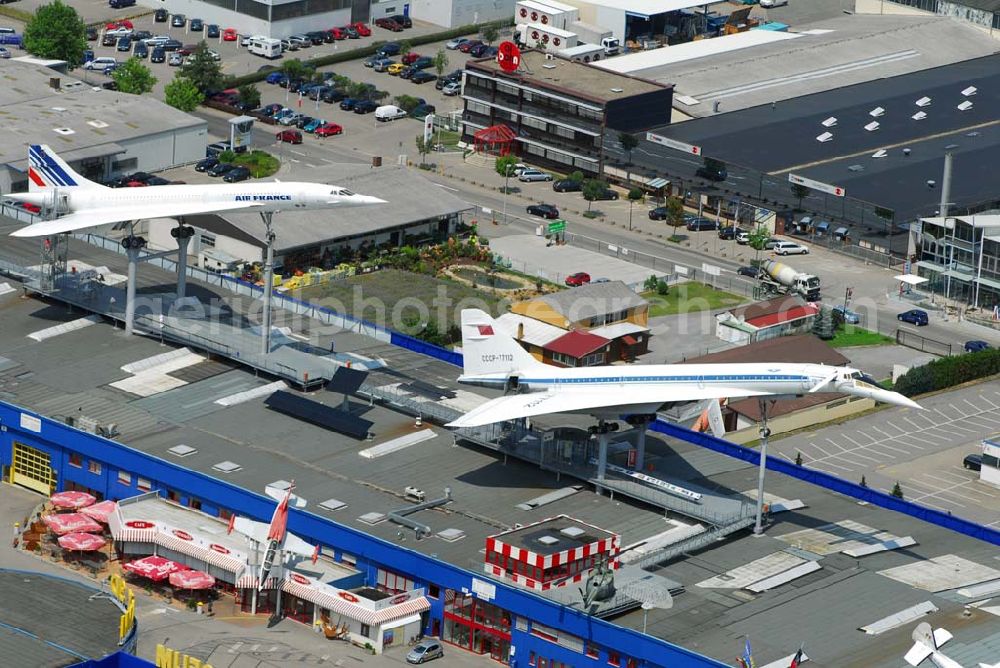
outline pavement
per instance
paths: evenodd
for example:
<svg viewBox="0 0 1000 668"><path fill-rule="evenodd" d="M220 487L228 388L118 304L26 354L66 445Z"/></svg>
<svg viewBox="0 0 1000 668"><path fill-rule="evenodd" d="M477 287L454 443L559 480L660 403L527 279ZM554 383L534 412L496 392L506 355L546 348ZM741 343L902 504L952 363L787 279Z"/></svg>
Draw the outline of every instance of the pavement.
<svg viewBox="0 0 1000 668"><path fill-rule="evenodd" d="M923 409L887 408L846 422L805 430L771 442L772 452L792 461L801 452L804 465L856 482L863 476L870 487L889 492L898 480L907 499L980 523L1000 527L1000 489L978 481L979 473L962 468L962 460L966 455L981 452L981 441L1000 432L1000 381L993 380L925 397L919 401Z"/></svg>

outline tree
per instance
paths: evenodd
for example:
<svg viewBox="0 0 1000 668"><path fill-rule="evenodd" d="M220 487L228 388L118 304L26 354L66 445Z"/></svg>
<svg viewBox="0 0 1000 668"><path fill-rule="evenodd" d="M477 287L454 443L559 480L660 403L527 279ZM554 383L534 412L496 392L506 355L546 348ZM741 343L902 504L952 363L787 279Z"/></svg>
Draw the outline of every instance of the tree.
<svg viewBox="0 0 1000 668"><path fill-rule="evenodd" d="M770 232L765 226L758 226L749 233L748 244L753 248L759 251L763 249L766 243L770 238Z"/></svg>
<svg viewBox="0 0 1000 668"><path fill-rule="evenodd" d="M282 71L290 81L309 78L313 72L313 68L299 59L295 58L284 62L281 69Z"/></svg>
<svg viewBox="0 0 1000 668"><path fill-rule="evenodd" d="M433 141L425 141L424 135L416 135L415 139L416 147L421 157L421 165L424 164L426 155L431 151Z"/></svg>
<svg viewBox="0 0 1000 668"><path fill-rule="evenodd" d="M490 45L499 37L499 27L494 23L489 23L482 26L480 34L484 42Z"/></svg>
<svg viewBox="0 0 1000 668"><path fill-rule="evenodd" d="M65 60L72 69L82 64L84 52L87 48L86 35L86 26L74 8L55 0L53 3L39 7L33 17L25 26L23 36L24 48L33 55L40 58Z"/></svg>
<svg viewBox="0 0 1000 668"><path fill-rule="evenodd" d="M444 70L448 67L449 61L446 50L444 49L439 49L433 58L433 64L438 76L439 77L443 76Z"/></svg>
<svg viewBox="0 0 1000 668"><path fill-rule="evenodd" d="M823 340L829 340L833 338L835 334L835 330L831 310L824 306L820 310L815 319L812 331L814 335Z"/></svg>
<svg viewBox="0 0 1000 668"><path fill-rule="evenodd" d="M621 145L623 150L626 154L627 177L627 181L631 183L630 171L632 160L632 151L639 145L639 140L633 135L626 132L620 132L618 136L618 140Z"/></svg>
<svg viewBox="0 0 1000 668"><path fill-rule="evenodd" d="M627 196L629 201L629 230L632 230L632 221L633 205L636 201L640 201L645 197L645 193L640 187L633 187L629 192Z"/></svg>
<svg viewBox="0 0 1000 668"><path fill-rule="evenodd" d="M798 466L802 466L803 462L802 453L798 451L795 458L795 464Z"/></svg>
<svg viewBox="0 0 1000 668"><path fill-rule="evenodd" d="M151 71L138 57L132 57L112 72L112 77L116 84L119 91L138 95L149 92L154 88L158 78L153 76Z"/></svg>
<svg viewBox="0 0 1000 668"><path fill-rule="evenodd" d="M797 209L802 210L802 200L809 195L812 189L804 185L796 183L791 183L791 190L793 195L798 201Z"/></svg>
<svg viewBox="0 0 1000 668"><path fill-rule="evenodd" d="M196 84L179 73L172 81L165 86L165 100L167 104L180 110L186 112L192 112L205 98L204 94L200 91Z"/></svg>
<svg viewBox="0 0 1000 668"><path fill-rule="evenodd" d="M583 197L588 201L588 211L591 211L593 202L602 196L608 185L603 181L599 179L591 179L584 181L582 188Z"/></svg>
<svg viewBox="0 0 1000 668"><path fill-rule="evenodd" d="M904 495L898 480L894 485L890 493L893 496L900 499L904 499Z"/></svg>
<svg viewBox="0 0 1000 668"><path fill-rule="evenodd" d="M582 183L585 177L582 171L578 170L571 173L567 176L567 179L575 183Z"/></svg>
<svg viewBox="0 0 1000 668"><path fill-rule="evenodd" d="M199 90L204 94L220 90L223 86L225 78L222 72L220 63L213 58L205 41L201 41L189 58L188 62L181 67L181 74L195 84Z"/></svg>
<svg viewBox="0 0 1000 668"><path fill-rule="evenodd" d="M514 166L516 165L518 161L516 156L510 155L498 156L495 161L495 171L500 175L506 177L512 175Z"/></svg>
<svg viewBox="0 0 1000 668"><path fill-rule="evenodd" d="M347 90L350 86L352 82L350 78L342 75L335 75L331 81L331 85L340 90Z"/></svg>
<svg viewBox="0 0 1000 668"><path fill-rule="evenodd" d="M863 488L868 488L868 486L865 475L862 475L861 482L860 480L859 486Z"/></svg>
<svg viewBox="0 0 1000 668"><path fill-rule="evenodd" d="M412 95L403 95L395 96L394 101L396 105L408 113L412 112L420 104L420 100Z"/></svg>
<svg viewBox="0 0 1000 668"><path fill-rule="evenodd" d="M259 107L261 102L261 94L258 88L253 84L246 84L239 87L238 89L240 97L240 101L250 109L255 109Z"/></svg>
<svg viewBox="0 0 1000 668"><path fill-rule="evenodd" d="M405 58L408 54L412 52L412 44L409 40L405 40L400 43L400 49L399 53L401 60Z"/></svg>
<svg viewBox="0 0 1000 668"><path fill-rule="evenodd" d="M681 199L677 197L669 197L665 202L666 216L665 221L670 225L676 228L684 225L684 212L683 203Z"/></svg>

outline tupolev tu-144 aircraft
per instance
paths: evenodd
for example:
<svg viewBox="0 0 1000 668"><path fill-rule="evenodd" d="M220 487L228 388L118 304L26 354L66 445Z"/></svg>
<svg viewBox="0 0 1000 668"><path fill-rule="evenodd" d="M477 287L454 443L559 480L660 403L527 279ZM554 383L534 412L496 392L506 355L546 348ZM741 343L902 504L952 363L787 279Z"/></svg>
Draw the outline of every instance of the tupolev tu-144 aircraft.
<svg viewBox="0 0 1000 668"><path fill-rule="evenodd" d="M625 414L653 414L665 404L735 397L792 396L821 392L837 392L911 408L921 407L901 394L881 388L875 380L857 369L816 364L764 363L729 364L602 366L560 368L539 362L512 337L504 334L488 314L478 309L466 309L462 311L463 372L458 382L506 390L504 396L490 400L447 425L451 427L471 427L553 413L580 413L611 421Z"/></svg>
<svg viewBox="0 0 1000 668"><path fill-rule="evenodd" d="M341 187L305 182L254 182L231 184L187 185L168 185L145 188L128 188L112 189L89 180L78 174L46 145L30 145L29 150L29 191L25 193L9 193L7 197L40 206L51 211L54 218L29 225L12 233L16 237L48 236L101 225L147 219L229 211L266 212L335 208L385 203L381 198L357 194Z"/></svg>

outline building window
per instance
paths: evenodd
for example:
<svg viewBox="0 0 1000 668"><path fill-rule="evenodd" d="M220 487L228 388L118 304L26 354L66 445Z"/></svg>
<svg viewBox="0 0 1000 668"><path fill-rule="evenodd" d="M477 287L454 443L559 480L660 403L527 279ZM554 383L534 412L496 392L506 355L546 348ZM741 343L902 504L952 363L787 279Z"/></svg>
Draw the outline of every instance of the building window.
<svg viewBox="0 0 1000 668"><path fill-rule="evenodd" d="M216 236L209 234L204 234L204 233L200 235L200 242L202 246L214 248L216 244Z"/></svg>
<svg viewBox="0 0 1000 668"><path fill-rule="evenodd" d="M94 460L88 460L88 471L93 474L100 475L102 471L101 463Z"/></svg>
<svg viewBox="0 0 1000 668"><path fill-rule="evenodd" d="M609 651L608 658L608 665L617 667L620 666L620 653L613 651Z"/></svg>
<svg viewBox="0 0 1000 668"><path fill-rule="evenodd" d="M118 470L118 482L124 485L131 486L131 473L123 470Z"/></svg>
<svg viewBox="0 0 1000 668"><path fill-rule="evenodd" d="M137 477L137 482L136 487L141 491L147 492L151 490L151 481L142 477Z"/></svg>
<svg viewBox="0 0 1000 668"><path fill-rule="evenodd" d="M535 666L536 664L536 654L533 650L529 654L528 666Z"/></svg>
<svg viewBox="0 0 1000 668"><path fill-rule="evenodd" d="M428 585L427 595L431 598L437 599L440 595L440 590L439 586L434 584Z"/></svg>
<svg viewBox="0 0 1000 668"><path fill-rule="evenodd" d="M167 498L168 500L176 503L179 502L179 494L175 490L171 490L167 489Z"/></svg>
<svg viewBox="0 0 1000 668"><path fill-rule="evenodd" d="M586 649L586 656L590 658L596 659L600 659L600 647L592 643L588 643Z"/></svg>
<svg viewBox="0 0 1000 668"><path fill-rule="evenodd" d="M83 464L83 460L81 455L77 453L70 453L69 460L69 464L74 467L81 468Z"/></svg>
<svg viewBox="0 0 1000 668"><path fill-rule="evenodd" d="M370 638L370 626L367 624L360 624L360 633L363 637Z"/></svg>
<svg viewBox="0 0 1000 668"><path fill-rule="evenodd" d="M218 517L224 520L228 520L232 517L233 513L230 511L220 507L218 510Z"/></svg>
<svg viewBox="0 0 1000 668"><path fill-rule="evenodd" d="M201 510L202 506L202 502L198 499L191 497L188 500L188 506L195 510Z"/></svg>
<svg viewBox="0 0 1000 668"><path fill-rule="evenodd" d="M490 107L486 104L467 99L466 108L469 112L487 116L490 114Z"/></svg>

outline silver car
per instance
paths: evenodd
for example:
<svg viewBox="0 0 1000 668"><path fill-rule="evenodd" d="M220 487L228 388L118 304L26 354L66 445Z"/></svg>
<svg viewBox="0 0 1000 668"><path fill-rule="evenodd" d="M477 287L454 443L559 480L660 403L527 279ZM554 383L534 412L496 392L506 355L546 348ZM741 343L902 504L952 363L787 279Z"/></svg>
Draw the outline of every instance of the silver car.
<svg viewBox="0 0 1000 668"><path fill-rule="evenodd" d="M433 659L443 657L443 649L441 643L436 640L423 640L416 645L406 656L406 662L413 664L420 664Z"/></svg>
<svg viewBox="0 0 1000 668"><path fill-rule="evenodd" d="M184 58L180 53L174 52L169 56L168 63L169 66L180 66L184 64Z"/></svg>
<svg viewBox="0 0 1000 668"><path fill-rule="evenodd" d="M518 175L518 179L522 182L552 181L554 176L536 169L525 169Z"/></svg>

